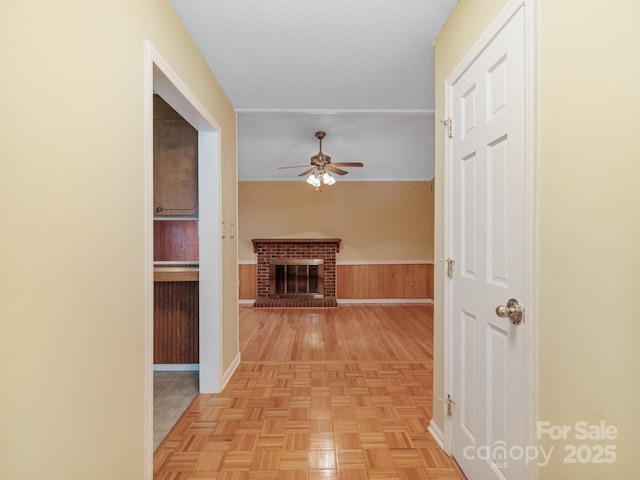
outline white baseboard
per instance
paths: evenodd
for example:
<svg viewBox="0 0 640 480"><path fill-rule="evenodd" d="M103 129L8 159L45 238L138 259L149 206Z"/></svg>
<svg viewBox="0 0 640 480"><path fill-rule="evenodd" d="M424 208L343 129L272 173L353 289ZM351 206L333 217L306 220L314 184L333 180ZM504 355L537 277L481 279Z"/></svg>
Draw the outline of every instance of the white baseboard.
<svg viewBox="0 0 640 480"><path fill-rule="evenodd" d="M436 441L442 450L444 450L447 454L444 444L444 435L436 423L431 419L428 429L429 432L433 437Z"/></svg>
<svg viewBox="0 0 640 480"><path fill-rule="evenodd" d="M241 361L241 355L239 351L232 362L223 374L220 390L221 392L225 388L230 379L235 371L239 365Z"/></svg>
<svg viewBox="0 0 640 480"><path fill-rule="evenodd" d="M199 364L153 364L153 371L199 371Z"/></svg>
<svg viewBox="0 0 640 480"><path fill-rule="evenodd" d="M337 299L339 305L346 304L433 304L433 299L423 298L419 299Z"/></svg>

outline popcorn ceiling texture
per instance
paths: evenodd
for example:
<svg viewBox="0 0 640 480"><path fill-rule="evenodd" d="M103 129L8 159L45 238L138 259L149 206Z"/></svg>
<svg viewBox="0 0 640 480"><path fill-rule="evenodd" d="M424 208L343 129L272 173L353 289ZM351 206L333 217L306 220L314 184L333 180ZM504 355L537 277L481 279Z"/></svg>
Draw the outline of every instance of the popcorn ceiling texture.
<svg viewBox="0 0 640 480"><path fill-rule="evenodd" d="M371 0L350 1L338 0L306 1L278 0L265 1L209 0L170 0L235 107L241 109L381 109L434 109L434 91L433 74L434 54L433 43L440 29L456 4L456 0L405 0L401 1Z"/></svg>
<svg viewBox="0 0 640 480"><path fill-rule="evenodd" d="M238 180L299 180L296 175L304 170L278 170L280 166L305 165L318 150L314 131L326 130L325 152L336 162L364 162L366 167L349 169L348 181L432 180L434 173L434 131L439 124L434 117L434 40L458 0L320 0L253 0L169 0L238 113Z"/></svg>

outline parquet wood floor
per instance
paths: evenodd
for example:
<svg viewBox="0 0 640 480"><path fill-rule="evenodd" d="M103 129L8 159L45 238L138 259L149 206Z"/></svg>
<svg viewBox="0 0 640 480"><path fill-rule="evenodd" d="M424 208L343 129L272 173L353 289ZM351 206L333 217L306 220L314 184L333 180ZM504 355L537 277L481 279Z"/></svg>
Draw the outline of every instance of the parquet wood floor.
<svg viewBox="0 0 640 480"><path fill-rule="evenodd" d="M154 455L154 478L160 480L210 479L215 480L378 480L465 479L457 466L440 448L427 431L432 411L432 307L427 305L367 306L346 306L329 310L266 310L240 307L240 330L242 362L224 390L219 395L198 395Z"/></svg>

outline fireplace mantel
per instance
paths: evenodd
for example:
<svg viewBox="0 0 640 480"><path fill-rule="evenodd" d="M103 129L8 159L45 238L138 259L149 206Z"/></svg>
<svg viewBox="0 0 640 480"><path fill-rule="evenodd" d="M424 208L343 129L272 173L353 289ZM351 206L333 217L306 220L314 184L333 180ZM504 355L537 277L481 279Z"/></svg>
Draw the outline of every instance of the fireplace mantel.
<svg viewBox="0 0 640 480"><path fill-rule="evenodd" d="M341 239L337 238L268 238L264 239L251 239L254 247L254 253L258 253L258 244L272 244L274 243L281 244L293 243L298 244L335 244L336 252L340 252L340 247Z"/></svg>

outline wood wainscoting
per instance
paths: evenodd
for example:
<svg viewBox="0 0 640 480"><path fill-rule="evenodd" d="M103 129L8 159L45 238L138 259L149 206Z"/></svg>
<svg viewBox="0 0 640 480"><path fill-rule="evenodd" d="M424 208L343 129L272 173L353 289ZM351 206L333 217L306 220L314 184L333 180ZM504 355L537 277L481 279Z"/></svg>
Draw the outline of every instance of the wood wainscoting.
<svg viewBox="0 0 640 480"><path fill-rule="evenodd" d="M251 264L239 264L239 270L238 274L239 284L239 300L251 300L255 301L257 297L257 264L253 263Z"/></svg>
<svg viewBox="0 0 640 480"><path fill-rule="evenodd" d="M199 283L195 281L179 281L175 282L154 282L154 364L199 364Z"/></svg>
<svg viewBox="0 0 640 480"><path fill-rule="evenodd" d="M433 299L433 263L410 263L408 264L346 264L338 265L337 271L338 299L429 299Z"/></svg>
<svg viewBox="0 0 640 480"><path fill-rule="evenodd" d="M433 263L393 263L337 264L337 300L416 300L420 299L433 300ZM256 300L256 280L257 264L239 264L239 300Z"/></svg>

